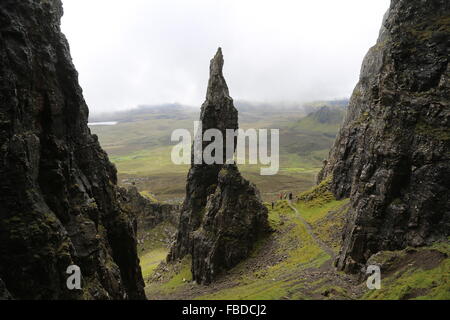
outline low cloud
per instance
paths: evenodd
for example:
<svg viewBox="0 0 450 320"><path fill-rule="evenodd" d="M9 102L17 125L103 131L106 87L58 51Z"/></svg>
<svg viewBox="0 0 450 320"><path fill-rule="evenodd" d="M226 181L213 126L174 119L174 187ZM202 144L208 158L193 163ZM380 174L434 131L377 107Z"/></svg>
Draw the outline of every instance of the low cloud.
<svg viewBox="0 0 450 320"><path fill-rule="evenodd" d="M232 95L235 99L264 102L296 102L347 97L357 82L362 60L369 47L375 44L384 14L389 5L389 0L348 0L344 1L326 0L311 1L287 0L132 0L128 1L106 0L63 0L65 12L62 26L71 46L73 59L78 70L85 97L93 113L97 113L131 108L141 104L154 104L176 102L199 107L205 98L210 60L219 46L223 48L225 59L225 75Z"/></svg>

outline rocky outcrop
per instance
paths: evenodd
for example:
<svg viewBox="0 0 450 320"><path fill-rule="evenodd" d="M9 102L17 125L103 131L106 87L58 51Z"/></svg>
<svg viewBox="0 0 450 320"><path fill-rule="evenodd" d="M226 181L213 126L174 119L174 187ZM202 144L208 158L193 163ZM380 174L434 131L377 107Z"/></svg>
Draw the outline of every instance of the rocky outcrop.
<svg viewBox="0 0 450 320"><path fill-rule="evenodd" d="M329 124L333 125L338 124L338 125L342 124L343 119L345 114L345 109L342 107L337 107L323 106L318 109L318 110L310 114L305 118L316 123L321 124Z"/></svg>
<svg viewBox="0 0 450 320"><path fill-rule="evenodd" d="M360 80L354 91L345 121L324 168L319 176L319 180L332 176L331 189L337 198L351 197L351 207L344 236L344 245L336 263L338 268L357 273L370 256L381 250L401 249L407 246L420 246L448 237L450 233L450 111L449 99L450 85L449 79L450 3L444 0L393 0L384 21L377 44L369 51L363 63Z"/></svg>
<svg viewBox="0 0 450 320"><path fill-rule="evenodd" d="M192 254L192 269L193 279L200 283L208 284L224 270L230 269L247 256L257 238L269 230L267 219L267 210L262 204L256 187L241 177L237 168L234 164L227 165L228 160L225 149L227 144L225 140L222 164L193 163L188 175L185 200L182 207L177 238L168 257L169 262L180 259L189 254ZM220 48L211 63L210 74L206 101L202 106L201 112L202 134L209 129L219 129L226 138L226 129L238 130L238 113L235 108L222 72L224 62L222 52ZM210 142L203 141L202 150L206 148ZM232 141L235 147L237 141ZM193 159L195 153L193 149Z"/></svg>
<svg viewBox="0 0 450 320"><path fill-rule="evenodd" d="M223 167L219 173L217 186L214 193L209 196L205 209L205 214L201 226L193 233L192 246L193 268L192 266L193 277L197 282L208 284L223 272L230 269L249 256L256 241L269 231L267 220L267 208L262 204L259 193L255 186L241 176L236 165L231 164Z"/></svg>
<svg viewBox="0 0 450 320"><path fill-rule="evenodd" d="M4 283L6 290L16 299L144 299L143 282L136 247L136 220L120 210L116 184L116 170L87 126L88 112L77 78L77 73L72 63L67 42L60 30L60 20L63 13L61 0L31 1L1 0L0 7L0 147L0 276ZM66 270L71 265L79 265L82 275L82 290L68 291Z"/></svg>
<svg viewBox="0 0 450 320"><path fill-rule="evenodd" d="M127 189L123 188L119 188L119 191L121 198L120 202L122 211L127 212L137 218L137 224L138 232L144 232L149 230L164 222L168 222L174 225L177 225L179 221L179 214L180 206L176 205L154 202L147 198L141 195L136 187L131 187Z"/></svg>

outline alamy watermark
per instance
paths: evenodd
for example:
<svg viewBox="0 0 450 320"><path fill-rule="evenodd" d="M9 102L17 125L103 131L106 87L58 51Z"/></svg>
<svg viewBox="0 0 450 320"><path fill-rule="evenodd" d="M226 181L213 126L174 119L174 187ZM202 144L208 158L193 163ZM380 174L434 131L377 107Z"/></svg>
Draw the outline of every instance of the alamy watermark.
<svg viewBox="0 0 450 320"><path fill-rule="evenodd" d="M279 171L279 129L250 129L246 130L240 129L236 130L232 129L227 129L224 137L222 132L217 129L202 130L202 123L198 121L194 121L194 127L195 137L193 146L191 132L186 129L178 129L173 132L171 136L171 142L180 142L172 148L171 158L172 162L177 165L186 164L192 164L192 160L197 164L230 164L235 163L267 166L260 169L261 175L276 175ZM203 142L210 142L206 147ZM269 141L270 143L270 155L269 152ZM193 156L190 154L193 150Z"/></svg>
<svg viewBox="0 0 450 320"><path fill-rule="evenodd" d="M371 290L380 290L381 288L381 270L380 266L374 265L370 265L367 267L366 274L370 275L367 280L366 284L368 289Z"/></svg>
<svg viewBox="0 0 450 320"><path fill-rule="evenodd" d="M71 290L81 290L81 270L79 266L75 265L72 265L67 268L66 273L70 275L67 279L66 284L68 289Z"/></svg>

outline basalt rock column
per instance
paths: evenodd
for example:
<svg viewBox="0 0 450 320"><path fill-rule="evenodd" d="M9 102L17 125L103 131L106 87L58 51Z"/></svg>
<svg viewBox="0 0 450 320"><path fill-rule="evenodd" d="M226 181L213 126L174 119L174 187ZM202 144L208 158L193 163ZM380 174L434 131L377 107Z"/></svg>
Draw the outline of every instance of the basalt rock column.
<svg viewBox="0 0 450 320"><path fill-rule="evenodd" d="M88 125L88 112L70 55L68 43L60 30L60 20L63 13L61 0L31 1L1 0L0 5L0 233L0 296L11 296L16 299L145 299L143 283L136 246L136 220L120 210L116 184L116 170L99 144L96 136L91 135ZM66 269L72 265L80 266L82 276L82 290L69 290L66 285L67 278Z"/></svg>
<svg viewBox="0 0 450 320"><path fill-rule="evenodd" d="M180 259L188 254L192 255L192 271L195 280L202 283L210 283L221 270L231 268L248 255L255 239L268 230L267 217L267 210L262 204L258 192L255 187L241 177L235 165L226 165L226 142L224 142L223 160L221 164L192 164L187 180L186 197L181 211L179 227L176 242L173 246L168 258L169 261ZM202 106L201 113L202 133L209 129L220 129L225 140L227 129L238 130L238 113L229 94L228 88L222 72L224 62L222 52L220 48L210 64L210 78L207 91L206 101ZM202 151L210 143L203 142Z"/></svg>
<svg viewBox="0 0 450 320"><path fill-rule="evenodd" d="M203 220L201 226L193 233L192 250L192 269L193 279L199 283L208 284L223 272L230 269L249 256L256 241L271 231L268 225L268 210L262 203L259 192L254 185L242 177L236 165L230 164L223 167L219 173L216 191L208 197Z"/></svg>
<svg viewBox="0 0 450 320"><path fill-rule="evenodd" d="M450 2L443 0L393 0L384 20L377 44L371 48L364 61L359 82L351 99L347 117L324 168L319 176L319 180L332 175L331 189L338 198L351 197L351 206L344 236L344 245L337 261L338 268L351 272L359 272L369 257L379 251L401 249L407 246L422 246L450 236L450 79L449 74Z"/></svg>
<svg viewBox="0 0 450 320"><path fill-rule="evenodd" d="M186 193L186 197L181 212L177 241L169 256L170 260L179 259L190 253L192 244L191 237L193 231L198 229L202 221L208 196L214 192L217 185L218 175L223 165L219 164L208 165L204 163L200 164L194 164L194 152L192 152L192 164L187 178ZM201 109L200 120L202 124L202 136L207 129L219 129L226 136L226 129L238 130L238 112L233 105L233 101L229 94L228 88L222 72L224 61L221 48L211 61L210 68L210 77L207 92L206 100ZM206 146L208 142L203 142L202 151Z"/></svg>

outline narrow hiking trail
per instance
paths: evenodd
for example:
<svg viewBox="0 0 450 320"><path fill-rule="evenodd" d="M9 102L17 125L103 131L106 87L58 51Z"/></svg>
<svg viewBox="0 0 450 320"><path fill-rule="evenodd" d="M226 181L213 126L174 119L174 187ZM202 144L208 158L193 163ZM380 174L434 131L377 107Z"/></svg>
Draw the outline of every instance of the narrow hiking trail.
<svg viewBox="0 0 450 320"><path fill-rule="evenodd" d="M265 239L249 258L231 270L225 273L213 283L207 286L199 285L192 281L191 274L190 261L181 262L177 265L171 266L163 263L155 272L154 277L147 282L146 292L149 299L154 300L178 299L183 300L197 299L204 300L287 300L318 299L358 299L364 292L364 288L354 276L340 273L333 266L335 254L329 245L325 244L314 231L315 227L307 222L296 207L291 202L287 201L278 206L278 211L272 214L275 232Z"/></svg>
<svg viewBox="0 0 450 320"><path fill-rule="evenodd" d="M325 252L334 260L335 256L335 252L324 242L316 236L312 227L301 215L296 207L292 205L292 201L290 199L288 202L289 207L294 211L306 228L306 229L308 233L322 250Z"/></svg>

